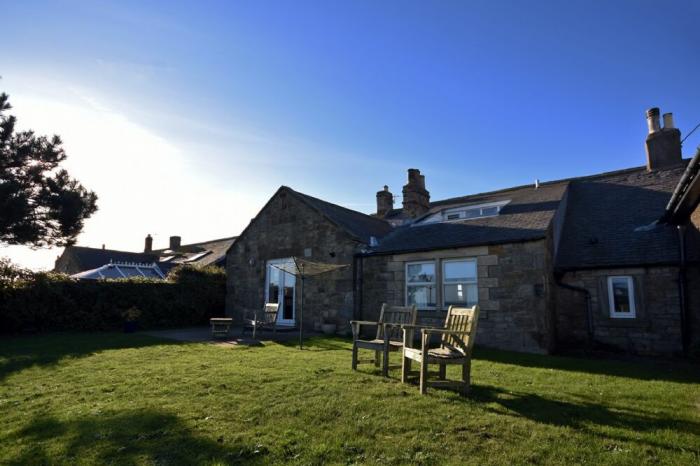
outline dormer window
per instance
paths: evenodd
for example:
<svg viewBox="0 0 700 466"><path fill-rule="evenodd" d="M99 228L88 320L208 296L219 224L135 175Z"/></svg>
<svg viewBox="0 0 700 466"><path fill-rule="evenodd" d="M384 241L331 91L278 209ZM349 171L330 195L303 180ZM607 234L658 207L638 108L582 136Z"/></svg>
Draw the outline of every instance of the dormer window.
<svg viewBox="0 0 700 466"><path fill-rule="evenodd" d="M486 217L497 216L503 206L504 206L510 201L503 201L505 202L491 203L481 205L463 206L444 210L442 213L442 221L455 221Z"/></svg>
<svg viewBox="0 0 700 466"><path fill-rule="evenodd" d="M430 214L414 223L413 226L417 226L436 223L447 222L461 222L472 219L491 217L498 216L502 208L508 204L511 200L498 201L478 204L462 205L448 207Z"/></svg>

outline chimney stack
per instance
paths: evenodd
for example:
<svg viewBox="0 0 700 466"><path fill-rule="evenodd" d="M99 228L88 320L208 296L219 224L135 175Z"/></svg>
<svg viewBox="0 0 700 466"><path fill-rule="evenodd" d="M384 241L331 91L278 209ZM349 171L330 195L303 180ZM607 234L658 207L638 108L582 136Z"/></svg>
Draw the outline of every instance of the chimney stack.
<svg viewBox="0 0 700 466"><path fill-rule="evenodd" d="M174 251L175 250L179 249L181 245L181 237L179 236L170 236L169 241L169 249Z"/></svg>
<svg viewBox="0 0 700 466"><path fill-rule="evenodd" d="M415 218L421 216L429 210L430 204L430 197L429 193L425 188L425 178L418 169L408 169L408 182L403 188L403 211L411 218Z"/></svg>
<svg viewBox="0 0 700 466"><path fill-rule="evenodd" d="M388 186L385 185L383 191L378 191L376 195L377 209L376 213L378 217L384 217L393 209L394 205L394 201L393 194L389 190Z"/></svg>
<svg viewBox="0 0 700 466"><path fill-rule="evenodd" d="M672 113L665 113L663 116L664 127L660 128L660 112L659 108L650 108L646 113L648 128L649 132L646 138L647 166L647 171L675 166L682 162L681 143L681 133L674 125Z"/></svg>
<svg viewBox="0 0 700 466"><path fill-rule="evenodd" d="M148 234L145 239L145 243L144 252L146 253L150 253L152 252L153 240L151 235L149 234Z"/></svg>

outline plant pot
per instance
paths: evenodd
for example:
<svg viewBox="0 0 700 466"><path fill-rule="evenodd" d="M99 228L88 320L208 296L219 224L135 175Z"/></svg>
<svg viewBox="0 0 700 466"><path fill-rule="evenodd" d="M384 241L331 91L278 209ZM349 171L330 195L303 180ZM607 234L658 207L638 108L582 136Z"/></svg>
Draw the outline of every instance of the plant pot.
<svg viewBox="0 0 700 466"><path fill-rule="evenodd" d="M335 334L336 330L336 324L332 323L325 323L321 325L321 329L323 333L327 335L331 335Z"/></svg>
<svg viewBox="0 0 700 466"><path fill-rule="evenodd" d="M138 322L136 321L128 321L124 322L124 333L133 333L137 331L138 327Z"/></svg>

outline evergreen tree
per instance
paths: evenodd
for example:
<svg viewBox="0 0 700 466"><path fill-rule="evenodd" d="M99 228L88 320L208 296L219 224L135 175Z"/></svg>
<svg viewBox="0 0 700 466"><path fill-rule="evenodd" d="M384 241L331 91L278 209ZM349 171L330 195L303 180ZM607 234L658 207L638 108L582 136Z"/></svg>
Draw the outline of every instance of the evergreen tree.
<svg viewBox="0 0 700 466"><path fill-rule="evenodd" d="M16 118L6 112L11 109L7 94L1 93L0 98L0 244L27 245L32 247L61 246L74 243L77 236L83 228L85 220L97 210L95 193L86 189L58 165L67 158L60 138L55 135L51 138L35 135L33 131L15 132Z"/></svg>

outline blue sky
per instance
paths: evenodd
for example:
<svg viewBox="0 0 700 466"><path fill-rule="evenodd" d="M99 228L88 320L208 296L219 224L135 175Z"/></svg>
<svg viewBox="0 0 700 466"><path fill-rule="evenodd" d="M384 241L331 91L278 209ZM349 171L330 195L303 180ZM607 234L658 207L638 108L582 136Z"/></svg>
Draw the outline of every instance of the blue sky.
<svg viewBox="0 0 700 466"><path fill-rule="evenodd" d="M3 4L3 39L0 43L0 89L9 92L21 125L64 136L71 171L101 196L101 210L88 224L79 244L137 250L148 232L163 246L170 234L181 234L185 243L238 234L280 184L366 212L374 211L375 192L386 184L399 195L409 167L421 168L433 199L639 165L644 164L645 109L654 106L674 113L677 125L684 133L700 122L700 43L695 22L700 15L700 2L694 1L466 1L230 2L26 1ZM13 259L34 267L49 267L57 251L6 250ZM700 130L683 147L689 157L700 142Z"/></svg>

